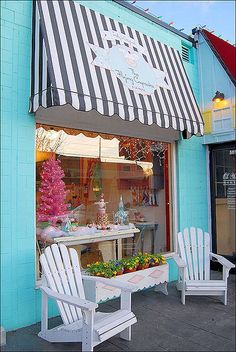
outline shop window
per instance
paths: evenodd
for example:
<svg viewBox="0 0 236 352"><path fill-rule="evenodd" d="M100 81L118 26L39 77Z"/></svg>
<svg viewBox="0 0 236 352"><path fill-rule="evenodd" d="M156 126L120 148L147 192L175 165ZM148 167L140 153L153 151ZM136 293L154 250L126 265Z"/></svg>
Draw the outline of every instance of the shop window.
<svg viewBox="0 0 236 352"><path fill-rule="evenodd" d="M127 226L132 223L141 231L133 238L124 239L122 243L122 257L130 256L139 251L153 253L163 253L172 250L171 231L171 211L170 206L171 202L170 181L171 177L170 160L170 144L120 136L100 134L66 129L51 129L47 126L38 126L36 133L36 145L37 149L36 164L36 204L37 214L42 207L42 202L50 191L42 199L42 173L44 160L61 160L59 165L63 172L63 180L66 193L64 202L69 205L67 213L71 214L70 228L66 228L66 217L59 218L55 221L37 216L37 256L43 251L46 245L52 244L56 236L81 236L88 228L88 235L93 227L98 231L102 231L98 219L98 207L97 203L101 198L102 193L106 203L107 231L111 231L117 226L121 226L116 216L121 196L127 216L123 224ZM81 255L81 262L83 267L92 262L96 261L113 259L116 255L116 250L110 242L103 242L76 247ZM62 192L63 188L60 182L53 180L58 183L58 193ZM38 263L38 279L40 276L40 267Z"/></svg>

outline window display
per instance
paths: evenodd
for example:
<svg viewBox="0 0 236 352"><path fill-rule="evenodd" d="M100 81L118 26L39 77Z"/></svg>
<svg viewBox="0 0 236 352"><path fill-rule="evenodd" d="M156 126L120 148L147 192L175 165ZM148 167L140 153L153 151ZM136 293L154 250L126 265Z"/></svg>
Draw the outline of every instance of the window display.
<svg viewBox="0 0 236 352"><path fill-rule="evenodd" d="M122 239L122 257L130 256L139 252L158 253L166 252L171 250L170 231L170 200L171 195L169 182L170 178L170 145L166 143L121 136L98 134L91 132L57 128L43 125L37 127L36 136L37 155L36 160L36 192L37 236L39 250L49 243L53 242L55 238L88 235L93 236L100 231L116 231L134 229L138 231L133 237ZM104 243L90 243L81 245L81 261L92 262L98 258L103 260L114 259L116 249L110 244Z"/></svg>

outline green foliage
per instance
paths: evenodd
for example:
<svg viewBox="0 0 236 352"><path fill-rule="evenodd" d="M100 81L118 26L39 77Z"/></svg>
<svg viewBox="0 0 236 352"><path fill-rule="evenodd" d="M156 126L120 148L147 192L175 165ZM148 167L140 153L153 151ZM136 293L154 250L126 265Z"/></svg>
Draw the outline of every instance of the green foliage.
<svg viewBox="0 0 236 352"><path fill-rule="evenodd" d="M98 262L88 265L86 271L91 275L95 276L99 276L107 278L115 277L123 273L123 271L130 270L135 270L139 267L145 266L150 267L167 263L165 257L160 254L149 254L147 253L143 254L139 251L138 255L132 257L124 258L120 260L111 260L108 262Z"/></svg>

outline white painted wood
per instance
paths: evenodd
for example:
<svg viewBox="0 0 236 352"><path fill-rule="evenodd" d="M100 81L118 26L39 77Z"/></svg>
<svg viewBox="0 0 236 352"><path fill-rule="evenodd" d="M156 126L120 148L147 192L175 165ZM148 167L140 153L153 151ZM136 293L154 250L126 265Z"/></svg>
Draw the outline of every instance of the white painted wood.
<svg viewBox="0 0 236 352"><path fill-rule="evenodd" d="M96 332L97 332L99 336L110 330L129 320L135 317L133 313L128 311L122 310L118 311L120 312L115 312L115 314L110 314L108 319L103 320L99 322L99 323L95 325Z"/></svg>
<svg viewBox="0 0 236 352"><path fill-rule="evenodd" d="M0 346L6 345L6 332L4 328L5 327L0 326Z"/></svg>
<svg viewBox="0 0 236 352"><path fill-rule="evenodd" d="M176 263L179 268L183 268L187 266L186 262L177 255L176 254L173 256L173 260L174 259Z"/></svg>
<svg viewBox="0 0 236 352"><path fill-rule="evenodd" d="M205 280L209 280L210 278L210 238L209 234L205 232L204 235L204 264Z"/></svg>
<svg viewBox="0 0 236 352"><path fill-rule="evenodd" d="M122 309L126 310L131 311L131 292L124 292L124 290L121 294L121 309ZM130 341L131 339L131 328L129 325L129 327L122 331L120 335L121 338L125 340Z"/></svg>
<svg viewBox="0 0 236 352"><path fill-rule="evenodd" d="M223 297L223 301L224 305L227 305L227 290L226 290Z"/></svg>
<svg viewBox="0 0 236 352"><path fill-rule="evenodd" d="M235 268L235 265L228 260L222 256L217 254L215 254L211 252L210 251L210 256L216 258L219 263L220 263L225 267L229 269L234 268Z"/></svg>
<svg viewBox="0 0 236 352"><path fill-rule="evenodd" d="M198 270L198 265L197 252L196 235L196 229L192 227L191 226L190 231L191 245L192 251L193 269L194 276L194 280L198 280L199 279Z"/></svg>
<svg viewBox="0 0 236 352"><path fill-rule="evenodd" d="M79 245L84 244L95 243L104 241L115 240L126 238L134 237L134 233L139 233L140 231L139 229L135 228L130 228L132 229L120 230L106 230L97 232L93 234L82 235L76 236L68 236L64 237L54 238L54 242L59 244L60 243L61 243L67 246L72 245Z"/></svg>
<svg viewBox="0 0 236 352"><path fill-rule="evenodd" d="M178 232L178 203L177 188L178 190L177 183L177 179L176 152L176 148L175 143L172 143L171 146L171 154L172 170L171 174L172 178L172 183L171 181L172 189L172 201L173 217L172 221L173 225L173 232L176 233ZM178 252L178 245L177 236L173 236L174 244L174 252Z"/></svg>
<svg viewBox="0 0 236 352"><path fill-rule="evenodd" d="M184 239L184 245L186 253L187 262L187 266L189 274L189 279L192 280L194 279L193 274L192 258L190 244L189 229L185 228L187 229L184 229L184 235L183 233Z"/></svg>
<svg viewBox="0 0 236 352"><path fill-rule="evenodd" d="M78 280L75 276L75 275L72 268L68 250L67 249L65 246L60 246L62 247L59 247L63 262L67 278L70 289L71 295L76 297L78 296L82 298L79 294L76 286L75 279L76 278L76 281L78 281L78 284L82 286L82 280ZM73 315L74 321L76 321L82 318L82 314L80 309L77 308L76 307L74 317Z"/></svg>
<svg viewBox="0 0 236 352"><path fill-rule="evenodd" d="M200 280L203 280L203 270L204 272L203 265L203 232L202 230L198 228L197 230L198 242L198 261L200 277Z"/></svg>
<svg viewBox="0 0 236 352"><path fill-rule="evenodd" d="M88 301L89 300L82 299L78 297L74 297L70 295L63 294L56 292L51 289L47 287L41 287L41 290L45 293L50 297L62 302L65 302L74 306L74 307L78 307L84 310L84 311L89 310L87 311L94 310L99 306L96 303Z"/></svg>
<svg viewBox="0 0 236 352"><path fill-rule="evenodd" d="M186 268L187 268L187 260L185 252L183 237L181 232L179 232L177 236L178 238L178 247L179 245L180 256L183 261L186 265ZM186 279L189 279L188 273L188 269L186 269L186 270L185 273L186 277L184 277L184 281Z"/></svg>
<svg viewBox="0 0 236 352"><path fill-rule="evenodd" d="M71 292L69 286L68 281L62 259L59 249L57 245L53 244L52 246L46 248L45 253L47 258L48 254L52 252L52 258L50 255L49 265L55 264L54 265L52 272L52 276L53 275L58 287L58 292L63 293L67 295L71 295ZM66 304L64 305L69 322L70 323L71 323L77 320L77 316L76 314L75 307Z"/></svg>
<svg viewBox="0 0 236 352"><path fill-rule="evenodd" d="M79 297L83 298L84 300L85 296L84 289L82 281L82 277L81 273L79 260L77 252L74 248L70 248L69 251L72 263L74 275L75 275L76 281L77 290ZM61 244L59 247L61 248Z"/></svg>
<svg viewBox="0 0 236 352"><path fill-rule="evenodd" d="M41 306L42 312L41 329L42 332L44 332L48 330L48 297L46 293L42 292L42 308Z"/></svg>
<svg viewBox="0 0 236 352"><path fill-rule="evenodd" d="M197 290L186 290L185 293L186 297L187 295L204 296L221 296L221 298L224 294L225 290L219 289L212 289L210 292L208 288L208 290L199 289Z"/></svg>
<svg viewBox="0 0 236 352"><path fill-rule="evenodd" d="M45 253L40 256L40 260L43 268L43 274L46 278L48 287L44 284L41 288L42 292L42 318L40 337L50 342L82 342L82 351L93 351L94 346L121 332L121 337L130 340L131 336L131 326L138 321L135 316L131 311L131 293L137 286L130 284L126 284L113 280L99 278L101 286L114 284L122 290L121 309L115 312L107 313L95 312L97 304L85 299L83 284L77 252L73 249L68 250L66 246L62 244L59 246L55 244L46 248ZM57 302L64 325L48 330L48 297L54 298ZM90 278L90 280L86 280L91 285L94 290L96 287L96 281Z"/></svg>
<svg viewBox="0 0 236 352"><path fill-rule="evenodd" d="M83 275L84 286L86 297L90 300L99 303L121 296L121 291L136 291L156 286L162 283L169 281L169 270L168 264L164 264L159 266L124 274L110 279L101 278L92 276ZM91 281L96 281L96 295L94 298L94 292L91 288Z"/></svg>
<svg viewBox="0 0 236 352"><path fill-rule="evenodd" d="M137 290L138 288L137 286L131 283L126 282L125 284L123 281L125 273L124 275L113 278L107 279L107 278L91 276L89 275L82 275L83 280L88 281L94 281L98 283L106 284L107 285L109 284L110 286L122 289L123 291L132 292Z"/></svg>
<svg viewBox="0 0 236 352"><path fill-rule="evenodd" d="M226 282L223 280L194 280L192 281L188 281L186 284L186 288L193 287L216 287L226 287Z"/></svg>
<svg viewBox="0 0 236 352"><path fill-rule="evenodd" d="M179 278L176 289L181 290L181 300L184 305L185 303L185 295L207 295L220 296L224 304L227 305L227 279L229 275L229 270L236 266L223 257L210 252L210 237L208 232L203 233L202 229L191 227L190 230L190 239L189 236L189 230L185 228L183 233L179 232L177 236L181 259L176 255L173 257L179 269ZM223 280L210 280L210 261L211 257L215 257L223 266ZM188 273L184 274L185 269L188 268Z"/></svg>
<svg viewBox="0 0 236 352"><path fill-rule="evenodd" d="M94 312L92 311L83 311L83 318L82 337L82 352L89 351L93 351L93 339L94 321Z"/></svg>
<svg viewBox="0 0 236 352"><path fill-rule="evenodd" d="M42 266L43 272L46 277L48 284L49 287L56 292L58 292L58 290L53 277L46 258L45 254L42 254L40 257L40 261ZM58 308L62 318L64 324L69 324L69 321L66 313L63 302L57 301Z"/></svg>
<svg viewBox="0 0 236 352"><path fill-rule="evenodd" d="M117 334L126 329L132 325L137 322L137 319L135 318L133 318L129 320L115 327L114 327L112 331L108 331L100 336L99 338L101 342L102 342L113 336L114 336L114 331L116 335Z"/></svg>

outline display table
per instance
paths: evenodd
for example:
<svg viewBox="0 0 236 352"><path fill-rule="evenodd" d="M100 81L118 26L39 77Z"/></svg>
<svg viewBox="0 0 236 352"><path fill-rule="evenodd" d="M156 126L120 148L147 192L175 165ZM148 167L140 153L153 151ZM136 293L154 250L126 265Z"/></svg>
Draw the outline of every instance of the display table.
<svg viewBox="0 0 236 352"><path fill-rule="evenodd" d="M167 263L162 265L150 268L120 275L112 279L124 282L136 284L137 288L136 292L137 291L145 289L156 286L155 291L160 291L167 295L167 283L169 280L169 267ZM84 280L84 286L86 299L97 303L112 299L120 296L122 290L94 281Z"/></svg>
<svg viewBox="0 0 236 352"><path fill-rule="evenodd" d="M130 229L116 230L102 230L98 232L96 232L92 234L85 234L78 236L71 236L73 235L63 237L55 238L54 237L54 242L58 244L62 243L67 246L74 246L86 244L90 244L99 242L110 241L117 241L117 252L116 259L121 259L122 257L122 239L126 238L130 238L134 236L135 233L139 233L140 231L139 229L135 228L128 228Z"/></svg>
<svg viewBox="0 0 236 352"><path fill-rule="evenodd" d="M151 230L152 235L151 244L151 253L154 253L154 248L155 238L156 232L158 228L158 223L152 222L135 222L134 226L140 230L140 236L137 243L136 244L137 247L140 240L141 244L141 252L143 253L144 246L145 232L147 230ZM134 255L135 249L135 242L133 237L133 245L132 252Z"/></svg>

